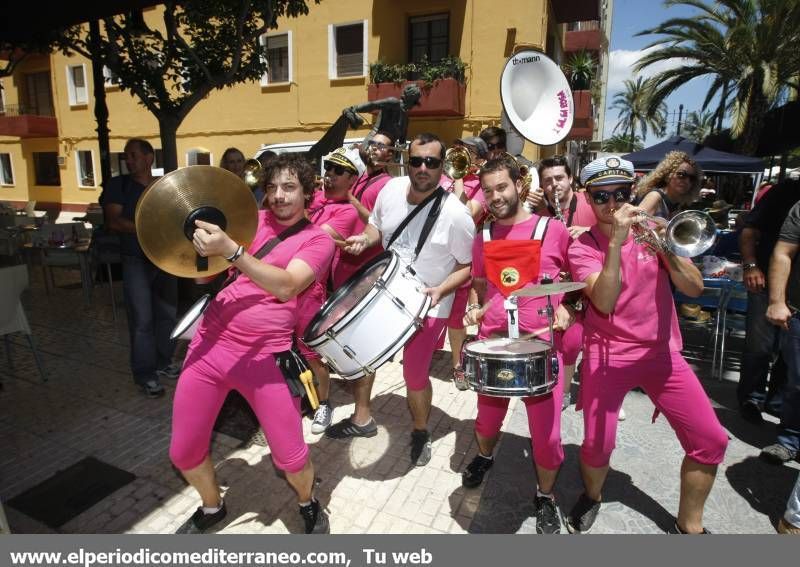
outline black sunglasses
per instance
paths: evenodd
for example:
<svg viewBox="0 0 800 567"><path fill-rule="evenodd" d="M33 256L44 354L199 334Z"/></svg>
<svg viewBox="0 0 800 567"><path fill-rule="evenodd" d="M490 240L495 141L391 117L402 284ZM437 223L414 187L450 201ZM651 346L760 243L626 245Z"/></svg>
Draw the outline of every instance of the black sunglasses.
<svg viewBox="0 0 800 567"><path fill-rule="evenodd" d="M381 142L371 140L368 142L368 146L378 148L376 149L383 150L389 148L389 146L388 145Z"/></svg>
<svg viewBox="0 0 800 567"><path fill-rule="evenodd" d="M442 165L442 160L438 158L429 156L427 157L413 156L408 159L408 162L412 167L417 168L421 167L424 163L427 169L437 169Z"/></svg>
<svg viewBox="0 0 800 567"><path fill-rule="evenodd" d="M346 172L350 173L350 170L340 165L329 162L325 162L323 167L326 174L332 170L337 176L341 176Z"/></svg>
<svg viewBox="0 0 800 567"><path fill-rule="evenodd" d="M697 179L697 175L689 173L681 170L675 172L675 176L680 179L687 179L693 182Z"/></svg>
<svg viewBox="0 0 800 567"><path fill-rule="evenodd" d="M590 192L590 196L595 204L602 205L608 203L612 195L616 203L625 203L630 202L632 192L632 188L620 188L613 191L599 190Z"/></svg>
<svg viewBox="0 0 800 567"><path fill-rule="evenodd" d="M505 144L501 142L497 142L499 143L487 143L487 149L491 151L497 149L505 149Z"/></svg>

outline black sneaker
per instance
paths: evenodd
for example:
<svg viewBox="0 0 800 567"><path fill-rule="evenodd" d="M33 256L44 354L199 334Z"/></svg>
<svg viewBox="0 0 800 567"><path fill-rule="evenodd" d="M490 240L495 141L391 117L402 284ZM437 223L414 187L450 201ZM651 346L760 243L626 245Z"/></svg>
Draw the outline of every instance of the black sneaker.
<svg viewBox="0 0 800 567"><path fill-rule="evenodd" d="M487 471L494 465L494 458L487 458L479 454L470 462L462 474L462 485L467 488L473 488L479 486L482 482Z"/></svg>
<svg viewBox="0 0 800 567"><path fill-rule="evenodd" d="M681 529L676 521L673 525L667 532L668 534L679 535L691 535ZM710 535L713 533L704 528L703 527L703 531L699 534L693 534L696 535Z"/></svg>
<svg viewBox="0 0 800 567"><path fill-rule="evenodd" d="M543 496L538 496L535 498L536 514L536 530L537 534L559 534L561 531L560 511L554 498Z"/></svg>
<svg viewBox="0 0 800 567"><path fill-rule="evenodd" d="M574 534L583 534L589 532L600 510L601 502L592 500L583 492L570 512L566 522L568 531Z"/></svg>
<svg viewBox="0 0 800 567"><path fill-rule="evenodd" d="M427 430L413 430L411 434L411 445L410 456L412 464L416 466L424 466L430 461L432 453L432 445L430 435Z"/></svg>
<svg viewBox="0 0 800 567"><path fill-rule="evenodd" d="M182 525L178 529L175 534L203 534L210 528L225 518L227 513L226 507L223 501L220 509L216 512L209 514L205 513L200 506L191 517Z"/></svg>
<svg viewBox="0 0 800 567"><path fill-rule="evenodd" d="M366 425L361 426L354 423L351 418L347 418L327 428L324 433L326 437L336 439L344 439L352 437L372 437L376 436L378 432L376 423L372 417Z"/></svg>
<svg viewBox="0 0 800 567"><path fill-rule="evenodd" d="M760 456L761 459L771 464L781 465L796 458L797 456L797 452L778 443L766 447L761 451Z"/></svg>
<svg viewBox="0 0 800 567"><path fill-rule="evenodd" d="M745 420L751 423L759 425L764 423L762 413L757 403L751 401L747 401L740 405L740 416Z"/></svg>
<svg viewBox="0 0 800 567"><path fill-rule="evenodd" d="M327 516L316 499L313 499L309 505L299 507L299 512L303 519L306 534L328 534L330 530L329 521Z"/></svg>

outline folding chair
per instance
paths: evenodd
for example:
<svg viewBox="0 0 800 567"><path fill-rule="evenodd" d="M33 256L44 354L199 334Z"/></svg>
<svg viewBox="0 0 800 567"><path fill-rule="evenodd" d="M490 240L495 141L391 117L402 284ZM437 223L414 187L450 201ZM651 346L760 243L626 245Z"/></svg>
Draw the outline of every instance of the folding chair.
<svg viewBox="0 0 800 567"><path fill-rule="evenodd" d="M9 366L13 368L13 361L11 353L11 343L9 335L16 332L21 332L26 335L30 347L42 381L47 381L41 362L39 354L34 342L31 331L20 297L21 293L28 287L28 270L26 265L19 265L4 268L0 268L0 335L4 336Z"/></svg>
<svg viewBox="0 0 800 567"><path fill-rule="evenodd" d="M742 283L734 282L726 295L724 309L722 309L721 335L720 361L718 373L719 380L722 380L723 374L726 338L730 330L746 331L747 292Z"/></svg>

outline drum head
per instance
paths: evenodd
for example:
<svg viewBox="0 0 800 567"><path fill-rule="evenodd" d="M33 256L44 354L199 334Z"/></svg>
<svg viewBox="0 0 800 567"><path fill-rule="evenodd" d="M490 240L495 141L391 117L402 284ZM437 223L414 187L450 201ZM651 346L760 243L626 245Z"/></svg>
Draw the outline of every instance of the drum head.
<svg viewBox="0 0 800 567"><path fill-rule="evenodd" d="M533 340L502 338L490 338L469 343L466 347L467 351L477 355L487 355L491 356L514 355L521 354L525 355L538 353L546 351L551 348L549 344L544 342Z"/></svg>
<svg viewBox="0 0 800 567"><path fill-rule="evenodd" d="M386 251L366 264L352 276L326 301L321 310L311 321L304 336L304 341L308 342L324 334L353 309L373 288L375 284L385 272L393 258L393 253Z"/></svg>
<svg viewBox="0 0 800 567"><path fill-rule="evenodd" d="M211 299L210 294L204 294L200 299L195 302L177 324L171 334L170 339L182 338L182 335L193 326L204 312L208 305Z"/></svg>

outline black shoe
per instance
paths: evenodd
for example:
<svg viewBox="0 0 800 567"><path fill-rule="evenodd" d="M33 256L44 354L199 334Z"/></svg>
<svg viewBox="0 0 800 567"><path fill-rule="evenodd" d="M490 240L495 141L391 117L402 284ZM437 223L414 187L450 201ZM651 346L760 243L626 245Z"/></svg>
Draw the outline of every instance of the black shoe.
<svg viewBox="0 0 800 567"><path fill-rule="evenodd" d="M352 437L372 437L376 436L378 432L376 423L372 417L366 425L361 426L354 423L351 418L347 418L326 428L324 435L329 438L338 439L344 439Z"/></svg>
<svg viewBox="0 0 800 567"><path fill-rule="evenodd" d="M216 512L209 514L205 513L202 508L198 508L192 516L182 525L176 530L175 534L201 534L225 518L227 513L226 507L223 501L220 509Z"/></svg>
<svg viewBox="0 0 800 567"><path fill-rule="evenodd" d="M679 535L710 535L713 533L704 528L700 534L690 534L686 532L681 529L676 521L673 525L667 532L668 534Z"/></svg>
<svg viewBox="0 0 800 567"><path fill-rule="evenodd" d="M601 502L592 500L584 492L573 507L567 519L567 528L570 533L577 534L583 534L588 533L596 519L600 509Z"/></svg>
<svg viewBox="0 0 800 567"><path fill-rule="evenodd" d="M743 419L751 423L759 425L765 423L759 406L754 401L746 401L740 405L740 414Z"/></svg>
<svg viewBox="0 0 800 567"><path fill-rule="evenodd" d="M327 534L330 530L329 521L327 516L316 499L313 499L309 505L299 507L299 512L303 519L306 534Z"/></svg>
<svg viewBox="0 0 800 567"><path fill-rule="evenodd" d="M430 461L432 454L432 445L430 435L427 430L413 430L411 434L411 445L410 458L412 463L416 466L424 466Z"/></svg>
<svg viewBox="0 0 800 567"><path fill-rule="evenodd" d="M561 515L557 504L554 498L543 496L537 496L535 499L536 513L536 530L537 534L557 534L561 533Z"/></svg>
<svg viewBox="0 0 800 567"><path fill-rule="evenodd" d="M481 484L486 473L494 464L494 459L487 458L479 454L470 462L462 474L462 485L467 488L473 488L478 486Z"/></svg>
<svg viewBox="0 0 800 567"><path fill-rule="evenodd" d="M771 464L781 465L796 458L797 456L797 452L778 443L766 447L761 451L760 456L761 459Z"/></svg>

